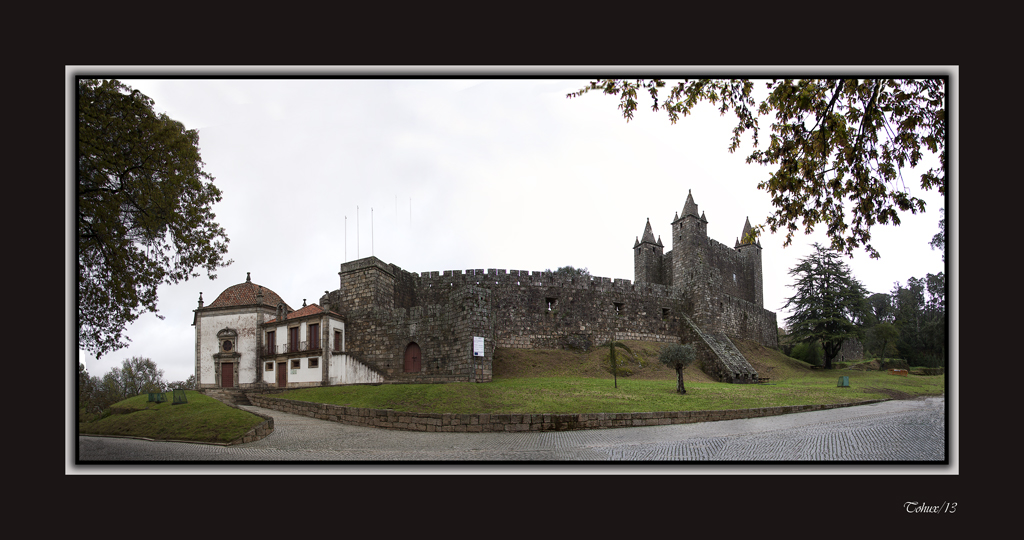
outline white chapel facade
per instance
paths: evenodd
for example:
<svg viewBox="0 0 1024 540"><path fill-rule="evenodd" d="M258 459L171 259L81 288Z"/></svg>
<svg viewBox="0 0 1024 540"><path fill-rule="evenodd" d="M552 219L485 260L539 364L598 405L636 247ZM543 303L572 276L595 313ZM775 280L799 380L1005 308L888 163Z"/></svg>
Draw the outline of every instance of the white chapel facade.
<svg viewBox="0 0 1024 540"><path fill-rule="evenodd" d="M345 346L345 322L342 316L323 306L313 304L294 310L272 290L252 282L248 272L246 281L227 288L208 306L204 306L201 293L194 315L196 342L196 380L198 389L270 387L287 388L382 381L381 376L347 356Z"/></svg>

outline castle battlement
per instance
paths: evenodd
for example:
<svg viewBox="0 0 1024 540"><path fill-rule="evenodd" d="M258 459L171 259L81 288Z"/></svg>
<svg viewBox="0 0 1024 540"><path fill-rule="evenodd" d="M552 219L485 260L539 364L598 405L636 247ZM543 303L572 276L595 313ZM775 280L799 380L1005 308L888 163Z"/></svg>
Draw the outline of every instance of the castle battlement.
<svg viewBox="0 0 1024 540"><path fill-rule="evenodd" d="M689 324L707 336L728 335L755 340L767 346L777 346L776 314L762 308L760 246L737 243L737 249L707 237L705 214L698 215L691 194L681 217L671 223L672 250L665 250L660 236L655 235L648 219L643 236L633 244L635 279L560 274L553 271L487 268L411 272L372 257L342 264L340 289L321 299L352 325L347 342L350 352L384 374L405 377L397 368L399 351L421 351L425 373L459 380L474 361L465 346L482 336L487 348L587 348L611 339L639 339L671 343L690 338ZM723 367L729 378L750 380L750 368L741 373ZM474 371L469 380L489 380L487 373ZM721 338L707 337L717 343Z"/></svg>
<svg viewBox="0 0 1024 540"><path fill-rule="evenodd" d="M535 271L496 269L479 269L418 272L407 272L418 287L451 287L471 284L486 287L501 286L524 287L546 287L587 289L628 293L643 291L649 294L656 294L664 296L671 294L671 288L663 285L646 283L635 284L629 279L598 276L569 276L547 271Z"/></svg>
<svg viewBox="0 0 1024 540"><path fill-rule="evenodd" d="M410 272L372 256L340 264L338 289L324 294L314 306L324 313L317 320L300 318L284 326L265 328L261 318L279 302L265 302L271 291L259 288L252 298L226 312L216 301L204 310L201 298L196 317L197 376L205 386L268 384L286 387L326 384L491 381L495 348L560 349L588 350L612 339L695 344L706 371L723 381L755 382L758 375L731 343L729 336L755 340L769 347L777 346L776 315L762 306L761 246L750 242L748 219L734 249L707 236L707 220L689 194L682 214L670 223L671 250L666 250L660 235L655 235L649 219L642 236L633 245L635 279L560 274L549 270L477 269ZM279 358L268 356L264 343L300 344ZM234 298L255 287L247 280L222 295ZM314 349L301 349L302 343L332 344ZM209 334L228 327L234 333Z"/></svg>

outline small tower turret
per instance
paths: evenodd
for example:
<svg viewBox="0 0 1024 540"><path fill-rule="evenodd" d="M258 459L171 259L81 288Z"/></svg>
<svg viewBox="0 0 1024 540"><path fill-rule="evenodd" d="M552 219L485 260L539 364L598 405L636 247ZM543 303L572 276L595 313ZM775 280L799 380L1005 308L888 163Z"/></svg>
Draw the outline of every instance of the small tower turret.
<svg viewBox="0 0 1024 540"><path fill-rule="evenodd" d="M735 247L736 251L742 256L744 269L742 271L748 278L743 281L746 285L743 292L740 296L745 298L759 306L763 306L763 300L762 253L762 248L759 241L754 235L754 230L751 226L747 217L740 236Z"/></svg>
<svg viewBox="0 0 1024 540"><path fill-rule="evenodd" d="M634 283L648 283L665 284L662 267L664 256L664 245L659 238L656 240L648 217L643 234L634 244Z"/></svg>

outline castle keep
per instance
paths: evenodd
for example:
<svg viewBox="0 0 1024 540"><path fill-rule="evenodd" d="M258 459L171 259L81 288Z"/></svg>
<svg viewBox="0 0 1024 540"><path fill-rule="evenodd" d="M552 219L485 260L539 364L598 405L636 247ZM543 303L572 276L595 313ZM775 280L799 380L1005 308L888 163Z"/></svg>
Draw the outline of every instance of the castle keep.
<svg viewBox="0 0 1024 540"><path fill-rule="evenodd" d="M325 292L317 304L293 310L272 291L248 281L225 290L210 306L195 310L197 383L202 387L302 386L375 382L490 382L494 348L569 349L585 350L610 340L636 340L694 344L705 372L727 382L755 382L758 375L733 344L729 336L752 340L769 347L777 347L776 314L763 308L761 245L751 237L749 219L732 249L707 237L707 220L689 193L682 211L671 223L671 251L655 236L649 221L633 246L634 280L574 276L545 272L498 269L412 273L372 257L340 264L339 289Z"/></svg>

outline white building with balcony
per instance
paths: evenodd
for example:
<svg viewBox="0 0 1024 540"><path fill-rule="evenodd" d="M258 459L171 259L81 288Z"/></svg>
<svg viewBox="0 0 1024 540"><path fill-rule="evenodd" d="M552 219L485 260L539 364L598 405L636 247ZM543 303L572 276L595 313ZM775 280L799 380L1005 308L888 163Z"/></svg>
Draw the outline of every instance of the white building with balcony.
<svg viewBox="0 0 1024 540"><path fill-rule="evenodd" d="M345 354L345 323L341 315L314 304L294 310L273 291L252 282L248 273L246 281L226 289L208 306L204 306L201 294L198 307L194 312L196 343L196 379L198 388L231 388L274 387L285 388L375 382L384 380L379 374Z"/></svg>

